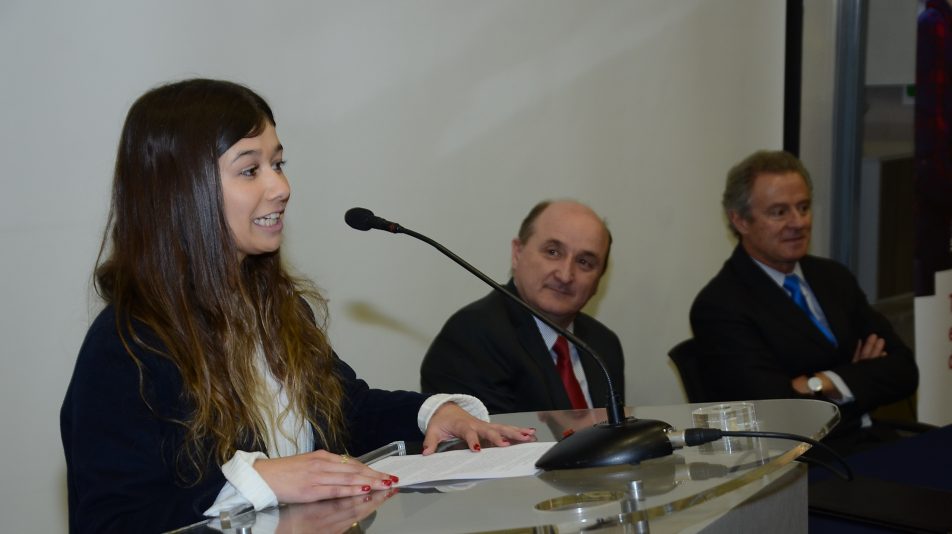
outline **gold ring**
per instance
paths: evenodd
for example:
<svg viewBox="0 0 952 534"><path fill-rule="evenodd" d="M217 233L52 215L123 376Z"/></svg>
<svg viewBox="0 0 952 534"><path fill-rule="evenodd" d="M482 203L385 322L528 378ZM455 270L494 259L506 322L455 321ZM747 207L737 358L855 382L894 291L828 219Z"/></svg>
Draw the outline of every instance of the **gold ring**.
<svg viewBox="0 0 952 534"><path fill-rule="evenodd" d="M349 459L349 457L345 454L343 455L341 455L341 463L344 464L348 463Z"/></svg>

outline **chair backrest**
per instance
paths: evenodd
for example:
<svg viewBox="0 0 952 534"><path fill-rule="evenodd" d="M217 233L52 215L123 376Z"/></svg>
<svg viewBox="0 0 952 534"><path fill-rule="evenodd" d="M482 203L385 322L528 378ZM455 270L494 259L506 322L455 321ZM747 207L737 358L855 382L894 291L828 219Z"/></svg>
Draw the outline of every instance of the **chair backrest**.
<svg viewBox="0 0 952 534"><path fill-rule="evenodd" d="M692 338L679 343L669 351L668 355L675 364L679 374L689 402L693 403L709 401L705 392L703 377L700 368L698 343Z"/></svg>

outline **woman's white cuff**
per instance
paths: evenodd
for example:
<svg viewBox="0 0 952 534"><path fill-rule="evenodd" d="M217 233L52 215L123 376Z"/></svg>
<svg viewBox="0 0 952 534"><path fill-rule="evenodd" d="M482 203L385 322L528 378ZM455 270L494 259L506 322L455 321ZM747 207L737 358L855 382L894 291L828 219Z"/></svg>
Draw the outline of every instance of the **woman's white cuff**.
<svg viewBox="0 0 952 534"><path fill-rule="evenodd" d="M482 402L477 398L473 396L464 394L446 394L442 393L429 396L421 407L418 416L418 424L421 431L425 433L429 422L435 411L447 402L452 402L460 407L474 417L487 422L490 421L488 410Z"/></svg>
<svg viewBox="0 0 952 534"><path fill-rule="evenodd" d="M238 493L252 505L256 511L278 505L278 499L268 484L253 467L254 462L259 459L268 459L267 455L261 452L254 452L236 451L235 455L221 467L223 473L227 481L236 489ZM210 511L214 515L215 505L204 513L208 516ZM216 505L221 504L216 501Z"/></svg>

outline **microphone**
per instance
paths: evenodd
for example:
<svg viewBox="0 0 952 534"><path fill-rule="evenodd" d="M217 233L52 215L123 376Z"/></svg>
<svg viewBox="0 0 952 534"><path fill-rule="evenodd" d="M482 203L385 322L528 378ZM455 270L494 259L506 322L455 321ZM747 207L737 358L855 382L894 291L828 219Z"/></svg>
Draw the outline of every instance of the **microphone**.
<svg viewBox="0 0 952 534"><path fill-rule="evenodd" d="M405 234L429 244L572 342L578 349L596 362L606 378L609 394L606 406L608 420L578 431L564 438L545 453L536 463L536 467L545 470L596 467L627 464L637 464L644 460L672 454L674 448L667 435L674 428L666 422L624 416L624 404L616 391L610 374L602 358L581 339L552 321L542 313L474 267L439 243L426 236L374 215L371 210L354 206L345 213L345 221L350 227L363 231L376 229Z"/></svg>
<svg viewBox="0 0 952 534"><path fill-rule="evenodd" d="M372 229L384 230L393 233L398 233L402 228L397 224L376 216L370 210L363 208L356 207L349 210L345 213L345 222L354 229L365 231Z"/></svg>

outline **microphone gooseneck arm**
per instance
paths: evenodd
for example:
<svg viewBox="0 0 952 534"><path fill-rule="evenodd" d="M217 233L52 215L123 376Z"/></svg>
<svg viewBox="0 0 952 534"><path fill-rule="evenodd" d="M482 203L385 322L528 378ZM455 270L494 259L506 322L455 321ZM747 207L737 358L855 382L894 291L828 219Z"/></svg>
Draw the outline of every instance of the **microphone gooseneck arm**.
<svg viewBox="0 0 952 534"><path fill-rule="evenodd" d="M585 342L555 323L539 311L440 244L428 237L376 216L371 211L364 208L352 208L345 214L345 221L353 228L364 231L378 229L394 233L403 233L429 244L534 316L573 342L580 351L593 359L606 377L609 396L606 406L607 421L575 432L559 441L537 460L536 466L544 470L577 468L639 463L643 460L668 455L674 451L666 432L673 429L667 422L624 416L624 405L614 386L614 382L604 362Z"/></svg>
<svg viewBox="0 0 952 534"><path fill-rule="evenodd" d="M345 221L352 227L359 230L379 229L394 233L406 234L430 245L481 280L568 339L579 349L590 355L598 364L606 378L610 398L606 406L609 425L620 425L624 418L624 406L620 396L616 392L612 378L604 362L598 354L579 338L554 322L539 311L438 242L424 235L400 225L374 215L371 211L364 208L351 208L345 215Z"/></svg>

